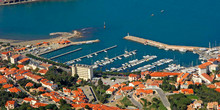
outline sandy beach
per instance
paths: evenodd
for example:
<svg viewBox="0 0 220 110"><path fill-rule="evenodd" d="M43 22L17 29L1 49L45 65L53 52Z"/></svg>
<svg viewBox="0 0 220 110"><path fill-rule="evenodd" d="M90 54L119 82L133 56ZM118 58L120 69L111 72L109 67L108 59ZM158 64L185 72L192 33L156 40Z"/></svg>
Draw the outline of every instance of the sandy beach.
<svg viewBox="0 0 220 110"><path fill-rule="evenodd" d="M73 33L69 33L63 32L64 33L60 32L57 33L59 33L59 36L54 38L44 39L32 40L24 41L26 40L21 40L5 39L0 39L0 42L9 43L12 45L19 46L35 45L38 43L47 42L52 43L57 41L61 39L65 39L67 40L74 37L82 37L82 34L78 31L74 31ZM62 33L61 35L60 33L61 33Z"/></svg>

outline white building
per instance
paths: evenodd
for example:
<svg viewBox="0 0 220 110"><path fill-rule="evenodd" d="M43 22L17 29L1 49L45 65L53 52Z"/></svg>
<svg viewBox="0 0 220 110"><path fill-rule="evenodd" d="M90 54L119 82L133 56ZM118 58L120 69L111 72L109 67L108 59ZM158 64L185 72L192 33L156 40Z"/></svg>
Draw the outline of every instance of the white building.
<svg viewBox="0 0 220 110"><path fill-rule="evenodd" d="M78 74L79 78L86 80L90 80L89 79L91 80L93 77L93 70L92 66L85 65L79 64L75 64L77 65L73 65L72 68L72 76L75 76L73 75Z"/></svg>

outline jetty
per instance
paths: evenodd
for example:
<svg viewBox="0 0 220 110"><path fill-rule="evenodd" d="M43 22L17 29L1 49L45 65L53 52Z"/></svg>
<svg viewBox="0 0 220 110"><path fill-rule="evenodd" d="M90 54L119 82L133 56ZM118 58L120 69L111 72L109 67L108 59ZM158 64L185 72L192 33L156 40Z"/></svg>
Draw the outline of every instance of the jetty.
<svg viewBox="0 0 220 110"><path fill-rule="evenodd" d="M48 59L51 59L49 60L53 59L66 55L71 53L76 52L82 49L83 48L80 48L73 50L59 55L57 55Z"/></svg>
<svg viewBox="0 0 220 110"><path fill-rule="evenodd" d="M73 45L77 45L86 44L98 42L101 40L97 39L95 40L82 41L76 42L72 42L69 44L58 47L60 48L51 49L50 51L46 51L38 54L38 56L42 56L41 55L49 53L54 51L59 50L63 48L65 48Z"/></svg>
<svg viewBox="0 0 220 110"><path fill-rule="evenodd" d="M92 57L92 55L97 55L99 53L104 52L108 52L106 51L117 47L117 45L113 45L115 46L112 46L108 48L103 49L99 51L94 52L87 55L82 56L78 58L65 62L65 64L73 64L74 62L81 61L81 59L88 57L87 58Z"/></svg>
<svg viewBox="0 0 220 110"><path fill-rule="evenodd" d="M171 45L170 45L163 43L151 40L138 37L132 36L128 36L130 35L126 36L125 35L124 39L140 43L146 45L155 46L153 47L158 47L160 49L171 50L175 51L175 50L183 52L190 51L199 50L197 49L205 48L203 47L187 46Z"/></svg>

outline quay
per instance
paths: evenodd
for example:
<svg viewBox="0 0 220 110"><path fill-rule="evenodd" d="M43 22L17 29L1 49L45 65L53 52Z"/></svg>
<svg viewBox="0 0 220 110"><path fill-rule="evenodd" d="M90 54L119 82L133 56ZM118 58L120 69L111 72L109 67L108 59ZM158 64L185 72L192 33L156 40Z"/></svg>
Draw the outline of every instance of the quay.
<svg viewBox="0 0 220 110"><path fill-rule="evenodd" d="M89 56L96 55L99 53L112 49L117 47L117 45L114 45L114 46L100 50L101 51L94 52L87 55L85 55L81 57L75 59L65 62L65 64L72 64L77 61L80 61L81 59L85 58ZM80 60L79 60L79 59L80 59Z"/></svg>
<svg viewBox="0 0 220 110"><path fill-rule="evenodd" d="M64 48L74 45L84 44L93 43L101 41L97 39L95 40L84 41L74 42L69 43L71 44L60 46L59 48L51 49L50 51L46 51L38 54L38 56L42 56L41 55L49 53L54 51L59 50L63 48Z"/></svg>
<svg viewBox="0 0 220 110"><path fill-rule="evenodd" d="M175 51L176 50L183 52L190 51L198 50L202 48L209 49L204 47L187 46L186 46L170 45L159 42L158 42L151 40L138 37L132 36L128 36L130 35L126 36L125 35L124 39L129 40L136 42L141 43L145 45L148 45L160 48L160 49L171 50Z"/></svg>
<svg viewBox="0 0 220 110"><path fill-rule="evenodd" d="M49 57L50 60L53 59L66 55L71 53L76 52L82 49L83 48L79 48L74 50L58 55L50 58Z"/></svg>

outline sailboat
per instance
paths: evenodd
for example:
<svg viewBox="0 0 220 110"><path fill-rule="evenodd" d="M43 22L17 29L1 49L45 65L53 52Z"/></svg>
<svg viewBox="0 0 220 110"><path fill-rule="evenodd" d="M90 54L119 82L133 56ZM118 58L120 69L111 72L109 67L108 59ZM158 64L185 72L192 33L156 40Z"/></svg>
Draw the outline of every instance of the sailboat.
<svg viewBox="0 0 220 110"><path fill-rule="evenodd" d="M104 23L104 30L106 28L105 21Z"/></svg>

